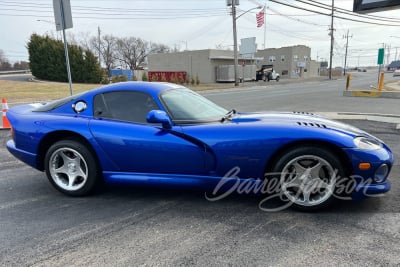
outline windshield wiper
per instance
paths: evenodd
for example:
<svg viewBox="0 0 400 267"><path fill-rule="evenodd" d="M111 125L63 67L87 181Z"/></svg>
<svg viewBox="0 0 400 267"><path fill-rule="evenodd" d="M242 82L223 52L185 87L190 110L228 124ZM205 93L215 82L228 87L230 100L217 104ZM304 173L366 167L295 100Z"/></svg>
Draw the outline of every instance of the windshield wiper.
<svg viewBox="0 0 400 267"><path fill-rule="evenodd" d="M236 111L237 110L233 109L231 110L224 115L221 119L221 122L223 122L229 119L235 114L236 114Z"/></svg>

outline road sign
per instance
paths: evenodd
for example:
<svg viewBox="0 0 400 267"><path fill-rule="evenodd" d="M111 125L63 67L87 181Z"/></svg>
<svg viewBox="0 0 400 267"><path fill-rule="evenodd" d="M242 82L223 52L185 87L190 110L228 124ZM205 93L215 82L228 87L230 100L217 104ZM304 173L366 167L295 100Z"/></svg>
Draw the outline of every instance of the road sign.
<svg viewBox="0 0 400 267"><path fill-rule="evenodd" d="M66 38L65 29L72 28L73 24L72 23L72 15L71 11L70 0L53 0L53 6L56 26L56 30L58 31L62 30L63 34L64 44L65 55L66 61L67 71L69 83L70 92L71 96L73 94L72 85L72 81L70 67L68 50L68 46Z"/></svg>
<svg viewBox="0 0 400 267"><path fill-rule="evenodd" d="M53 0L54 18L55 16L56 30L59 31L65 29L73 28L72 15L70 1L71 0Z"/></svg>
<svg viewBox="0 0 400 267"><path fill-rule="evenodd" d="M384 48L380 48L378 51L378 59L377 64L379 65L383 64L384 56Z"/></svg>

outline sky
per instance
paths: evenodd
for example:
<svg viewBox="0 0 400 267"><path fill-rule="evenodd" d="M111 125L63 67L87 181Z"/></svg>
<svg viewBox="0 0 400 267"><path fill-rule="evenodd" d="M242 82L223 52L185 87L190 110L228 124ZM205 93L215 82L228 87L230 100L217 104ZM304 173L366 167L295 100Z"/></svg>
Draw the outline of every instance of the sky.
<svg viewBox="0 0 400 267"><path fill-rule="evenodd" d="M72 35L78 39L85 36L97 36L98 26L103 34L111 34L118 37L139 37L148 41L164 44L182 50L214 49L218 48L233 49L233 41L231 8L227 6L226 0L70 0L73 20L73 28L66 30L67 36ZM309 11L330 14L331 0L240 0L237 10L237 32L239 45L241 38L256 37L257 49L282 47L297 45L305 45L311 48L311 59L320 61L324 60L329 61L330 41L329 31L332 17ZM353 0L334 0L334 6L339 10L334 13L343 18L334 18L334 50L333 66L344 66L345 51L348 32L348 49L347 66L376 66L377 62L378 49L385 46L385 61L400 59L400 9L359 15L351 12L353 8ZM53 0L0 0L0 48L11 62L28 61L27 43L32 33L46 34L56 37L61 35L56 30L54 22ZM257 6L265 6L265 28L256 26ZM349 10L348 14L341 13L342 9ZM323 8L317 8L322 4Z"/></svg>

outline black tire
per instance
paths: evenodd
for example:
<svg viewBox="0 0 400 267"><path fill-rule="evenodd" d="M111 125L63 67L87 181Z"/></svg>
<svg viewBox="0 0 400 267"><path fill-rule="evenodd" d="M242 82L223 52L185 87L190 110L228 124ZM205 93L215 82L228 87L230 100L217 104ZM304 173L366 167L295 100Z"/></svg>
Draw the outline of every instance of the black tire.
<svg viewBox="0 0 400 267"><path fill-rule="evenodd" d="M280 79L279 75L277 78L276 76L276 80L278 83Z"/></svg>
<svg viewBox="0 0 400 267"><path fill-rule="evenodd" d="M342 164L336 155L329 150L316 146L308 146L304 147L297 147L281 155L273 167L274 179L279 179L281 193L286 202L290 202L291 206L303 211L313 211L322 209L328 207L337 199L335 193L337 184L339 180L345 178L345 173Z"/></svg>
<svg viewBox="0 0 400 267"><path fill-rule="evenodd" d="M44 164L47 177L52 185L59 191L70 196L84 196L92 193L99 184L100 171L97 162L92 153L85 145L78 141L73 139L66 139L55 143L49 148L46 154Z"/></svg>

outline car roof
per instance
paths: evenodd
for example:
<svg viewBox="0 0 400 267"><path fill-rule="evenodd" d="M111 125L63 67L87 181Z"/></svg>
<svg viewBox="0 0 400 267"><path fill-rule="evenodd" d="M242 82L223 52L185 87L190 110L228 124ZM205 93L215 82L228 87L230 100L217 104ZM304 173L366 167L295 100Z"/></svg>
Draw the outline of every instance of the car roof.
<svg viewBox="0 0 400 267"><path fill-rule="evenodd" d="M89 91L88 93L96 94L109 92L112 91L128 91L132 90L144 92L148 93L152 95L157 95L161 92L168 90L175 89L180 89L178 88L184 89L184 86L171 83L163 82L149 82L135 81L130 82L122 82L108 85Z"/></svg>

